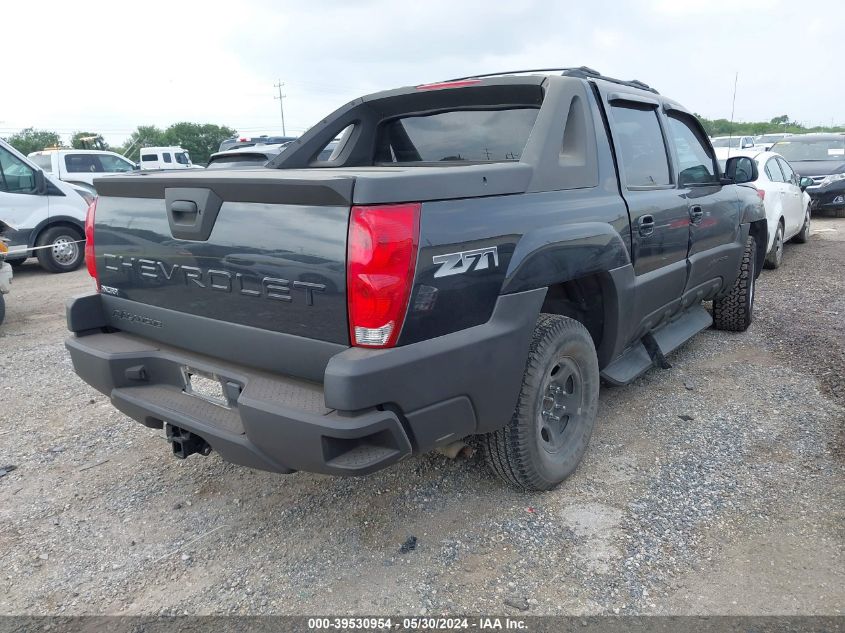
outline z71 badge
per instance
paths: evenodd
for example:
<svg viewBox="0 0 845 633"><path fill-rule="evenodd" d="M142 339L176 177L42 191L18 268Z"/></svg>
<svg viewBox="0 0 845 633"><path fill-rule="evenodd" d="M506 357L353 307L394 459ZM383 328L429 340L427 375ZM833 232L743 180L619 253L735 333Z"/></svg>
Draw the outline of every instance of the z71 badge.
<svg viewBox="0 0 845 633"><path fill-rule="evenodd" d="M462 252L433 256L433 264L440 264L440 268L435 272L434 277L436 278L465 273L471 270L485 270L491 268L491 261L493 269L499 265L497 246L483 248Z"/></svg>

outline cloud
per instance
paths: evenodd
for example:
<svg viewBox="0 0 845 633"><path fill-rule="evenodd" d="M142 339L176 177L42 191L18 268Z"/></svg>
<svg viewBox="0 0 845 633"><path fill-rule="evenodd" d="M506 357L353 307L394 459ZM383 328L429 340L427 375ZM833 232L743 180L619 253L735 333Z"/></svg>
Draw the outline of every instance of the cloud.
<svg viewBox="0 0 845 633"><path fill-rule="evenodd" d="M832 0L814 4L814 16L805 23L784 4L761 0L714 4L661 0L648 3L598 0L589 3L516 0L509 2L430 0L424 3L366 0L362 2L248 1L238 3L146 0L141 6L90 1L83 12L73 3L48 0L38 3L38 20L33 22L31 5L13 2L4 7L4 50L13 52L0 92L0 136L25 126L55 129L67 134L80 129L104 132L112 143L121 140L140 124L166 125L181 120L221 123L248 133L281 132L279 105L273 83L283 80L287 131L302 132L335 108L360 95L377 90L481 72L555 66L591 66L611 76L641 79L695 111L711 117L729 116L734 74L738 70L737 119L767 119L784 112L797 119L820 123L840 118L845 89L841 82L818 80L842 76L841 63L832 52L836 34L832 25L845 22L845 3Z"/></svg>

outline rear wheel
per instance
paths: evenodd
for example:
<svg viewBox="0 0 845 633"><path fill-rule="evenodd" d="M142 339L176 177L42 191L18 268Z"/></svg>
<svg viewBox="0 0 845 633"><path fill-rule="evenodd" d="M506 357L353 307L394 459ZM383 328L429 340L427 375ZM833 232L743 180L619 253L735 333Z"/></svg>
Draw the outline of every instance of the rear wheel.
<svg viewBox="0 0 845 633"><path fill-rule="evenodd" d="M4 295L0 293L0 324L2 324L5 318L5 302Z"/></svg>
<svg viewBox="0 0 845 633"><path fill-rule="evenodd" d="M739 274L728 294L722 297L713 300L713 325L716 329L730 331L744 331L751 325L755 292L756 272L756 243L754 237L749 236L747 240L740 266Z"/></svg>
<svg viewBox="0 0 845 633"><path fill-rule="evenodd" d="M68 226L57 226L46 229L38 238L37 246L47 248L39 248L36 252L39 263L45 270L55 273L71 272L81 266L84 256L84 244L83 237L79 230Z"/></svg>
<svg viewBox="0 0 845 633"><path fill-rule="evenodd" d="M784 230L783 223L779 223L776 232L771 251L768 253L764 263L764 267L770 269L778 269L782 262L784 247Z"/></svg>
<svg viewBox="0 0 845 633"><path fill-rule="evenodd" d="M482 450L492 471L512 486L527 490L548 490L558 485L573 472L584 455L595 423L599 389L599 371L594 342L582 323L566 317L542 314L537 322L530 348L522 386L513 417L505 427L482 437Z"/></svg>
<svg viewBox="0 0 845 633"><path fill-rule="evenodd" d="M805 212L805 216L803 225L801 230L792 238L795 243L803 244L807 242L809 238L811 223L810 209L808 207Z"/></svg>

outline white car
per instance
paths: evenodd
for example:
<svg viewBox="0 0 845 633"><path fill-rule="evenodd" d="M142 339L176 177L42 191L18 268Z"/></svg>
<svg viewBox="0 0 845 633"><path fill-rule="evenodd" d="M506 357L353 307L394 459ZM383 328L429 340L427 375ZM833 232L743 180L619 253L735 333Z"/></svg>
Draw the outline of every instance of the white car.
<svg viewBox="0 0 845 633"><path fill-rule="evenodd" d="M143 170L152 170L167 169L165 170L202 168L202 166L193 164L187 151L180 147L176 146L171 146L167 147L147 147L141 148L139 153L140 159L140 168Z"/></svg>
<svg viewBox="0 0 845 633"><path fill-rule="evenodd" d="M733 156L742 155L748 155L748 151L754 151L756 145L753 137L746 135L742 136L718 136L711 139L717 159L723 161Z"/></svg>
<svg viewBox="0 0 845 633"><path fill-rule="evenodd" d="M764 263L767 268L778 268L782 261L785 242L791 239L798 243L804 243L808 240L810 229L810 197L804 189L813 182L811 178L800 178L790 165L781 155L771 152L747 153L743 154L755 159L759 172L758 179L753 182L764 203L769 228L768 232L767 255Z"/></svg>
<svg viewBox="0 0 845 633"><path fill-rule="evenodd" d="M26 157L46 173L66 182L82 187L96 194L93 183L93 179L109 174L130 172L138 169L137 165L119 154L107 151L90 150L50 149L31 153Z"/></svg>
<svg viewBox="0 0 845 633"><path fill-rule="evenodd" d="M94 196L90 192L49 176L0 138L0 237L8 242L9 250L5 260L14 266L23 263L29 256L36 255L42 267L51 272L67 272L77 269L84 260L84 225L87 209Z"/></svg>

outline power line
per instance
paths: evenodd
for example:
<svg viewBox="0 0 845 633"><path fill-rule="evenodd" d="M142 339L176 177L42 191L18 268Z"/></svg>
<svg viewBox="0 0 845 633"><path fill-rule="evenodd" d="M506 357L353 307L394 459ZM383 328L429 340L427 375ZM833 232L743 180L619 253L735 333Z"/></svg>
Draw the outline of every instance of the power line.
<svg viewBox="0 0 845 633"><path fill-rule="evenodd" d="M283 136L287 136L286 131L284 113L283 101L286 95L282 94L282 88L285 84L278 79L278 83L274 84L274 87L278 89L278 96L274 96L274 99L278 99L280 104L281 119Z"/></svg>

